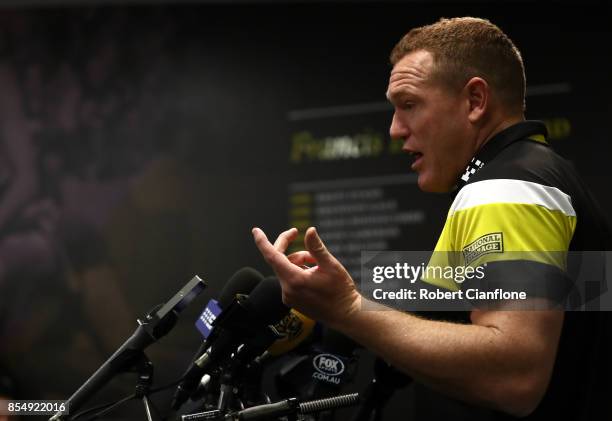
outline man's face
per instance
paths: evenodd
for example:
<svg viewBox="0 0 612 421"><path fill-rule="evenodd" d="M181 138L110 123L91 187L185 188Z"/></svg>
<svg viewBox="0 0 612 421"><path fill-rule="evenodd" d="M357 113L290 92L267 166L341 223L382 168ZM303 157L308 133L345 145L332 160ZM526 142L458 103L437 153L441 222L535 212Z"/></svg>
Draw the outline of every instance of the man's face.
<svg viewBox="0 0 612 421"><path fill-rule="evenodd" d="M418 173L418 184L421 190L433 192L446 192L451 190L475 152L476 136L468 120L469 100L464 92L451 92L449 88L432 78L434 67L434 58L432 54L422 49L408 54L395 64L390 75L387 97L394 106L394 115L390 130L391 138L404 141L403 150L414 156L415 160L411 168Z"/></svg>

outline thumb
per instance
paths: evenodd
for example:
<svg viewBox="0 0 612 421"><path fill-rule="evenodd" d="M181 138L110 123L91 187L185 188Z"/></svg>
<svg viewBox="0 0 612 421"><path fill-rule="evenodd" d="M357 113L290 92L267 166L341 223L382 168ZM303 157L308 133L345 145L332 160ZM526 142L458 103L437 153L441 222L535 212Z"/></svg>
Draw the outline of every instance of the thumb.
<svg viewBox="0 0 612 421"><path fill-rule="evenodd" d="M304 243L306 248L315 259L320 267L326 268L330 268L336 265L337 262L333 255L329 252L314 227L309 227L305 234Z"/></svg>

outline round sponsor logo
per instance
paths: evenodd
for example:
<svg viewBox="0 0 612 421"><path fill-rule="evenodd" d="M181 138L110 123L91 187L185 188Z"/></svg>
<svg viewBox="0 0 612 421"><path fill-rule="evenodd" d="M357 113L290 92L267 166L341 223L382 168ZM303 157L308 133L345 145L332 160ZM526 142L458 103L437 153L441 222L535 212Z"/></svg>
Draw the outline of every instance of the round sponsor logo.
<svg viewBox="0 0 612 421"><path fill-rule="evenodd" d="M320 373L325 375L334 376L339 376L344 372L345 368L344 364L341 359L336 356L332 354L320 354L315 356L313 360L313 365L315 369Z"/></svg>

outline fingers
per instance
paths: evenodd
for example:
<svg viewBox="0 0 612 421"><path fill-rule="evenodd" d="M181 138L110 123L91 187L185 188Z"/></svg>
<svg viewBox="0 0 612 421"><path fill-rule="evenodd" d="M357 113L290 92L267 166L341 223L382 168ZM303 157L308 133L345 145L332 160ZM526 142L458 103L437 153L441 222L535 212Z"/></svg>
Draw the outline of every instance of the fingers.
<svg viewBox="0 0 612 421"><path fill-rule="evenodd" d="M306 232L304 239L305 247L316 260L319 266L324 267L331 268L336 265L336 260L327 249L322 241L318 235L317 231L314 227L310 227Z"/></svg>
<svg viewBox="0 0 612 421"><path fill-rule="evenodd" d="M293 253L287 257L289 261L295 265L302 267L308 265L316 264L316 259L307 251L300 251Z"/></svg>
<svg viewBox="0 0 612 421"><path fill-rule="evenodd" d="M287 230L280 234L274 244L274 246L279 252L284 253L291 242L294 241L298 234L298 230L296 228L292 228Z"/></svg>
<svg viewBox="0 0 612 421"><path fill-rule="evenodd" d="M266 261L272 268L279 278L290 277L302 271L291 263L284 254L280 252L271 244L263 231L258 228L253 228L252 233L257 247Z"/></svg>
<svg viewBox="0 0 612 421"><path fill-rule="evenodd" d="M261 229L257 228L253 228L252 232L254 239L256 245L259 250L266 261L270 264L272 264L272 261L278 252L274 246L270 243L265 233Z"/></svg>

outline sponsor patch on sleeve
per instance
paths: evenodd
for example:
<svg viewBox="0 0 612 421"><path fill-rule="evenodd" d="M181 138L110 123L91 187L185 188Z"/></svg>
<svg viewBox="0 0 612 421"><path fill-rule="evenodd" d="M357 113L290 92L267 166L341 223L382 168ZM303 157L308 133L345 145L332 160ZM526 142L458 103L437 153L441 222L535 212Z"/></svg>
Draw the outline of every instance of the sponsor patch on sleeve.
<svg viewBox="0 0 612 421"><path fill-rule="evenodd" d="M492 253L504 253L503 238L503 232L496 232L494 233L489 233L482 236L466 246L462 250L465 262L465 266L484 255Z"/></svg>

